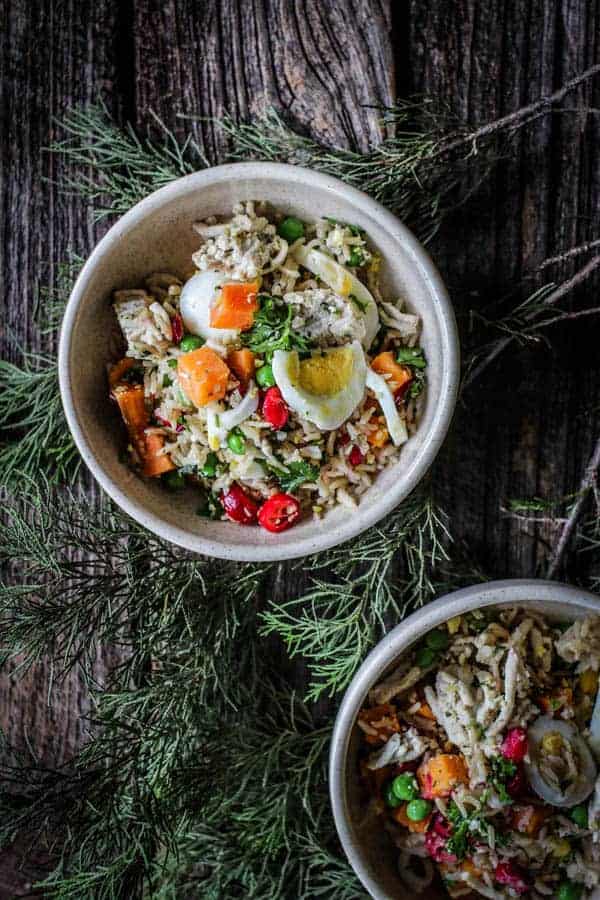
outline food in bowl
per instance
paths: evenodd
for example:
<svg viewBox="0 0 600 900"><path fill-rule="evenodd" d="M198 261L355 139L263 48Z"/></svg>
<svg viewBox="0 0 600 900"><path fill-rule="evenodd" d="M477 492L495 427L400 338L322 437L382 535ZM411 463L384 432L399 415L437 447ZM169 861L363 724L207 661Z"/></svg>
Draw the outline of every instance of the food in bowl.
<svg viewBox="0 0 600 900"><path fill-rule="evenodd" d="M490 607L459 616L427 634L371 692L356 721L361 737L357 772L364 804L366 825L398 851L398 873L411 891L430 895L436 882L452 897L554 897L565 900L587 897L600 885L600 781L595 758L600 751L600 701L598 697L598 673L600 666L600 615L560 624L530 609Z"/></svg>
<svg viewBox="0 0 600 900"><path fill-rule="evenodd" d="M165 272L150 275L143 286L115 291L114 310L126 346L124 355L109 371L110 392L119 407L128 432L128 460L143 477L160 480L174 491L192 483L203 494L199 512L215 519L226 518L243 525L259 524L273 533L285 530L305 516L319 516L338 503L354 508L380 471L398 460L401 447L417 427L426 384L426 360L419 345L420 319L402 308L401 300L382 297L379 287L380 256L367 246L367 236L357 226L324 217L309 223L251 202L237 205L226 222L212 218L194 225L202 244L192 257L194 268L184 280Z"/></svg>

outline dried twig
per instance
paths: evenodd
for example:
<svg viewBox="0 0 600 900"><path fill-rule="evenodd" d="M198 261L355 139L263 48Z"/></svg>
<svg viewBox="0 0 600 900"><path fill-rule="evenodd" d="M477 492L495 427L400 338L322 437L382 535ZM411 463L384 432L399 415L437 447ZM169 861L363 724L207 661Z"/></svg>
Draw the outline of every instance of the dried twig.
<svg viewBox="0 0 600 900"><path fill-rule="evenodd" d="M562 563L563 558L572 538L574 531L585 508L590 492L595 489L598 469L600 465L600 438L599 438L586 468L584 476L581 481L576 502L575 502L561 531L559 539L548 566L547 573L547 578L554 578Z"/></svg>
<svg viewBox="0 0 600 900"><path fill-rule="evenodd" d="M575 257L586 253L592 250L600 247L600 238L599 238L574 247L553 257L549 257L542 262L538 268L538 271L542 271L553 265L565 262Z"/></svg>
<svg viewBox="0 0 600 900"><path fill-rule="evenodd" d="M600 266L600 254L588 262L569 279L560 285L547 296L543 302L543 307L549 307L554 305L582 283ZM469 387L498 356L515 340L515 335L510 335L495 342L491 349L478 365L474 367L463 382L463 389ZM537 309L525 314L524 319L530 321L540 313Z"/></svg>
<svg viewBox="0 0 600 900"><path fill-rule="evenodd" d="M493 122L487 123L469 134L452 139L434 155L440 155L451 152L467 143L472 143L476 145L479 140L489 137L496 133L514 128L519 129L526 123L546 113L551 106L558 103L569 93L581 84L600 73L600 63L589 68L563 85L551 95L546 96L503 117Z"/></svg>

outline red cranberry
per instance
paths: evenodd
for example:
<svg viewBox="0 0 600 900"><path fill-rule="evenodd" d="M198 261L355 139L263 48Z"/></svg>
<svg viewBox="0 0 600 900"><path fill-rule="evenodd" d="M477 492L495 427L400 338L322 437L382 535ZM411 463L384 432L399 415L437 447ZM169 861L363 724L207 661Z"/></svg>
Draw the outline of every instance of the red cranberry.
<svg viewBox="0 0 600 900"><path fill-rule="evenodd" d="M508 886L518 894L523 894L527 893L530 887L530 880L524 870L517 864L510 860L505 860L498 863L494 873L494 879L499 884Z"/></svg>
<svg viewBox="0 0 600 900"><path fill-rule="evenodd" d="M428 853L436 862L449 864L457 862L457 857L453 854L446 852L446 839L439 834L432 828L425 834L425 847Z"/></svg>
<svg viewBox="0 0 600 900"><path fill-rule="evenodd" d="M287 423L289 416L289 410L278 387L273 386L266 391L262 407L262 413L264 418L273 428L278 429L282 428Z"/></svg>
<svg viewBox="0 0 600 900"><path fill-rule="evenodd" d="M523 796L527 791L528 786L526 776L523 767L519 766L516 772L506 784L506 788L507 792L511 798L516 799Z"/></svg>
<svg viewBox="0 0 600 900"><path fill-rule="evenodd" d="M509 730L505 736L501 746L501 752L504 757L514 762L521 762L524 758L527 752L528 746L527 732L522 727L516 727Z"/></svg>
<svg viewBox="0 0 600 900"><path fill-rule="evenodd" d="M175 313L171 319L172 334L172 338L174 343L179 344L183 338L184 332L184 327L182 318L180 314Z"/></svg>
<svg viewBox="0 0 600 900"><path fill-rule="evenodd" d="M353 446L348 458L350 463L353 467L360 465L364 462L364 455L361 451L357 446Z"/></svg>
<svg viewBox="0 0 600 900"><path fill-rule="evenodd" d="M437 813L433 816L432 827L434 831L443 838L447 840L452 835L452 826L441 814Z"/></svg>

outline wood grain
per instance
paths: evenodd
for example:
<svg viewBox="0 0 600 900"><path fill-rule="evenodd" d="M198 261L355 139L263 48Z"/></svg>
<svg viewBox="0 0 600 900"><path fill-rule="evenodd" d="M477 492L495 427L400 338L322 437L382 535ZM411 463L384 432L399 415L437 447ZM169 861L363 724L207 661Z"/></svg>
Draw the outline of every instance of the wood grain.
<svg viewBox="0 0 600 900"><path fill-rule="evenodd" d="M395 63L399 96L424 93L447 105L462 120L481 124L541 95L598 59L599 0L495 0L483 5L473 0L392 3L388 0L123 0L0 1L0 101L2 132L0 247L4 289L1 334L3 355L17 359L19 345L40 346L31 310L37 285L54 278L57 264L73 249L85 255L98 237L84 202L60 193L50 181L59 175L60 163L41 150L52 138L54 116L60 117L68 107L102 94L119 119L130 119L142 130L151 124L151 108L181 135L191 126L178 115L217 117L225 112L246 116L273 105L310 134L336 145L366 147L379 139L378 112L370 107L393 101ZM600 427L597 393L600 371L595 325L584 323L553 329L551 349L543 343L500 358L465 398L438 465L440 500L450 514L453 533L489 575L534 575L543 562L549 530L501 518L500 506L514 496L560 496L574 490ZM545 256L596 235L600 201L599 120L566 111L530 126L466 209L449 218L431 249L454 295L459 316L474 306L482 312ZM87 709L84 687L72 676L48 704L49 669L42 663L24 682L9 671L0 676L0 723L18 744L27 738L47 762L65 759L86 738L80 716ZM0 856L0 900L26 893L27 873L20 872L15 854ZM307 574L284 564L264 590L282 599L304 585ZM194 122L197 138L214 161L223 158L224 135L208 121ZM600 84L588 85L563 105L570 108L585 100L600 108ZM589 282L570 303L592 299L599 284ZM100 679L112 662L107 653L97 659ZM582 563L571 558L567 574L576 579ZM301 665L289 667L300 685L306 676Z"/></svg>
<svg viewBox="0 0 600 900"><path fill-rule="evenodd" d="M0 246L3 291L0 336L2 356L18 361L23 346L34 351L42 345L33 316L35 296L41 284L52 284L58 263L67 259L70 251L86 254L100 235L90 224L89 208L76 197L66 197L52 182L61 176L60 161L44 151L53 137L54 117L61 118L71 105L92 100L103 89L116 114L121 104L117 73L119 1L93 3L65 2L0 3L0 108L2 112L0 186ZM52 673L48 663L39 664L24 678L16 676L13 666L0 675L0 726L18 747L27 742L45 763L52 764L68 759L85 739L85 723L82 717L88 709L87 691L75 673L55 688L49 701ZM21 895L27 889L28 873L21 871L20 854L8 853L0 858L0 899ZM114 659L111 650L100 652L94 674L101 682Z"/></svg>
<svg viewBox="0 0 600 900"><path fill-rule="evenodd" d="M597 325L557 325L551 332L552 346L541 343L501 357L464 399L440 462L441 501L450 514L454 538L468 545L483 570L491 576L530 576L543 572L547 553L546 542L554 537L553 527L528 525L501 517L500 510L509 498L539 496L556 499L575 490L600 428L595 392L600 373L595 336ZM517 280L548 256L597 234L600 164L594 151L598 138L598 118L565 112L538 121L518 138L511 153L467 210L449 219L431 250L449 284L460 315L473 308L483 312ZM478 3L424 4L413 2L410 7L411 89L440 99L464 120L480 125L552 90L597 59L598 4L577 2L489 4L482 15ZM600 81L567 98L565 109L586 103L597 107ZM593 301L599 284L595 278L567 302L572 305ZM571 559L567 574L575 580L582 561Z"/></svg>

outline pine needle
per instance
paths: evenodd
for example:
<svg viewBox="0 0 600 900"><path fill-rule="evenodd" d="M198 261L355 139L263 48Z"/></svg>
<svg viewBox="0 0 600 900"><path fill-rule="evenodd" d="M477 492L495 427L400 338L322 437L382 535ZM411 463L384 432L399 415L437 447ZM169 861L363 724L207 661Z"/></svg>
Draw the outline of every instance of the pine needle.
<svg viewBox="0 0 600 900"><path fill-rule="evenodd" d="M151 112L158 134L157 138L140 140L129 123L123 130L115 124L104 105L93 105L85 108L71 110L58 125L67 134L64 139L53 143L48 150L60 154L74 170L74 174L66 177L61 183L64 188L85 198L93 204L93 219L99 220L109 215L122 215L141 199L177 178L206 167L208 162L190 135L181 144L155 113Z"/></svg>
<svg viewBox="0 0 600 900"><path fill-rule="evenodd" d="M438 569L448 558L446 548L450 539L444 514L435 504L426 487L417 491L380 525L359 536L355 541L312 558L307 566L324 574L313 576L311 589L302 597L269 606L262 616L264 635L275 633L282 638L291 656L302 655L306 660L312 677L306 700L315 701L324 693L331 695L345 688L365 655L390 625L401 621L407 611L428 601L436 593L435 577Z"/></svg>
<svg viewBox="0 0 600 900"><path fill-rule="evenodd" d="M22 367L0 359L0 422L2 422L0 452L0 484L8 484L18 472L34 478L45 471L53 481L67 481L75 475L80 465L80 459L66 423L58 386L58 370L56 361L52 356L26 353Z"/></svg>

